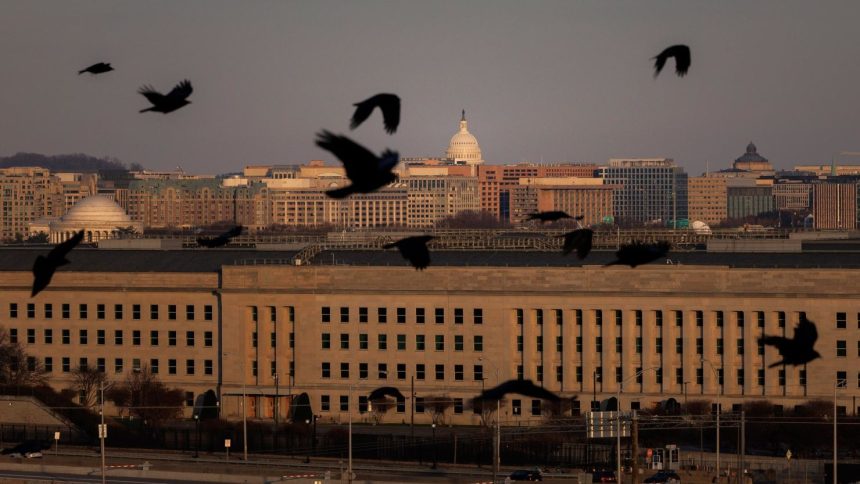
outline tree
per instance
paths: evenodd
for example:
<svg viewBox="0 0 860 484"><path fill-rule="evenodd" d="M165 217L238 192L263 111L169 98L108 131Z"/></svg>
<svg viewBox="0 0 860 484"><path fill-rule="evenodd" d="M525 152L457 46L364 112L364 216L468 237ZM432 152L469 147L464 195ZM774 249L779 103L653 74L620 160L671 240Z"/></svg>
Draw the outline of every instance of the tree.
<svg viewBox="0 0 860 484"><path fill-rule="evenodd" d="M431 415L432 423L439 425L444 424L445 414L447 409L453 406L453 401L449 395L431 395L424 398L425 407Z"/></svg>
<svg viewBox="0 0 860 484"><path fill-rule="evenodd" d="M74 388L80 397L80 405L85 407L90 408L99 403L99 393L103 384L107 385L107 377L104 372L92 367L87 366L85 367L79 367L72 371L72 375L74 379Z"/></svg>
<svg viewBox="0 0 860 484"><path fill-rule="evenodd" d="M392 405L393 400L387 397L384 397L376 399L370 400L370 417L374 424L379 424L384 416L390 409Z"/></svg>
<svg viewBox="0 0 860 484"><path fill-rule="evenodd" d="M481 425L485 427L491 427L495 425L496 411L501 404L501 400L476 398L471 401L472 407L476 412L480 414Z"/></svg>
<svg viewBox="0 0 860 484"><path fill-rule="evenodd" d="M153 427L158 427L165 420L179 417L182 412L184 401L182 392L177 389L170 389L160 381L156 375L152 373L148 366L144 366L139 370L133 371L128 374L124 382L113 387L106 396L111 401L118 407L127 407L130 415L134 415Z"/></svg>
<svg viewBox="0 0 860 484"><path fill-rule="evenodd" d="M43 232L39 232L38 234L32 235L26 238L24 242L34 244L45 244L49 243L49 237L47 233Z"/></svg>
<svg viewBox="0 0 860 484"><path fill-rule="evenodd" d="M500 220L494 215L485 211L464 211L440 220L436 225L439 228L462 229L480 229L503 228L511 228L508 222Z"/></svg>
<svg viewBox="0 0 860 484"><path fill-rule="evenodd" d="M19 343L12 343L10 335L4 327L0 327L0 385L13 385L17 387L29 385L37 385L44 384L46 379L44 369L41 363L34 357L27 355Z"/></svg>

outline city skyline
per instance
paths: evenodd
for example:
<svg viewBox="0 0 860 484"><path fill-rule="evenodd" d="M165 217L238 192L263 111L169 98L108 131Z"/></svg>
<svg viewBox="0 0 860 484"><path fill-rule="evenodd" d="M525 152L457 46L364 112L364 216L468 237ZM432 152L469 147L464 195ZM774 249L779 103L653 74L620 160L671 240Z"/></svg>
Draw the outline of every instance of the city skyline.
<svg viewBox="0 0 860 484"><path fill-rule="evenodd" d="M190 172L224 173L249 164L304 163L314 158L336 163L313 146L313 134L323 128L341 132L374 149L393 148L405 156L441 156L464 108L489 165L528 161L599 163L614 157L669 157L694 176L712 166L727 166L752 140L777 168L829 162L834 153L853 150L860 113L853 109L860 97L852 87L860 76L860 66L841 60L857 58L860 48L851 38L850 22L860 8L851 2L828 2L826 6L786 2L650 4L472 3L399 4L394 2L255 3L195 2L171 3L97 2L78 4L12 1L0 22L5 38L0 47L7 68L0 74L4 87L0 142L6 155L21 151L51 154L82 152L163 170L181 166ZM348 131L351 104L378 92L397 92L403 100L403 124L394 137L367 126ZM170 115L136 112L147 104L135 91L145 83L165 91L186 77L195 84L190 106ZM668 75L653 79L650 57L672 43L689 43L694 54L690 73L683 79ZM76 72L97 61L111 62L116 71L94 77Z"/></svg>

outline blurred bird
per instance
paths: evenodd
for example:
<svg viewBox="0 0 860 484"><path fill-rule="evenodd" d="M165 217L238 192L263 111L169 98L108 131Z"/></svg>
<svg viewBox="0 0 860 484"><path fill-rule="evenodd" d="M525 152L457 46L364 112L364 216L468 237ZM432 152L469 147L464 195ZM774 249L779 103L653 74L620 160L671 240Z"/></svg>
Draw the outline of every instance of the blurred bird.
<svg viewBox="0 0 860 484"><path fill-rule="evenodd" d="M351 120L350 128L354 129L366 120L372 113L375 108L379 107L382 113L385 129L389 134L393 134L396 130L399 124L400 118L400 98L393 94L378 94L358 103L355 103L356 109Z"/></svg>
<svg viewBox="0 0 860 484"><path fill-rule="evenodd" d="M656 61L654 65L655 69L654 77L658 76L664 67L666 62L669 57L674 57L676 65L676 72L679 77L682 77L686 75L691 63L691 55L689 47L685 45L675 45L670 47L669 47L653 58Z"/></svg>
<svg viewBox="0 0 860 484"><path fill-rule="evenodd" d="M547 212L542 212L530 214L527 220L539 220L542 222L552 222L557 221L564 218L572 218L578 221L582 220L585 217L582 215L576 217L572 217L564 211L545 211Z"/></svg>
<svg viewBox="0 0 860 484"><path fill-rule="evenodd" d="M646 243L638 241L633 241L632 243L624 245L615 253L618 260L606 264L606 266L615 265L628 265L631 267L649 263L666 256L671 248L671 244L667 241L659 241L655 243Z"/></svg>
<svg viewBox="0 0 860 484"><path fill-rule="evenodd" d="M108 72L114 70L110 63L99 62L88 67L78 72L79 75L88 72L95 75Z"/></svg>
<svg viewBox="0 0 860 484"><path fill-rule="evenodd" d="M387 397L392 397L396 399L401 399L405 398L403 394L400 391L393 387L381 387L372 391L368 396L368 400L373 401L380 400Z"/></svg>
<svg viewBox="0 0 860 484"><path fill-rule="evenodd" d="M805 313L801 313L800 320L794 331L794 335L793 339L777 336L763 336L758 339L759 343L775 346L779 352L783 359L781 361L771 364L769 368L781 365L790 365L797 366L805 364L821 356L818 352L814 350L814 345L818 337L817 329L814 323L806 318Z"/></svg>
<svg viewBox="0 0 860 484"><path fill-rule="evenodd" d="M559 237L564 237L563 255L569 255L575 248L577 252L577 258L583 259L589 254L592 247L593 234L593 230L586 228L580 228L565 234Z"/></svg>
<svg viewBox="0 0 860 484"><path fill-rule="evenodd" d="M507 394L516 394L541 399L553 401L559 401L560 397L554 393L541 387L536 386L531 380L516 379L504 382L497 386L483 391L475 400L489 400L491 401L500 400Z"/></svg>
<svg viewBox="0 0 860 484"><path fill-rule="evenodd" d="M204 238L200 237L196 240L199 246L210 248L222 247L228 244L231 239L240 235L243 229L243 225L237 225L226 232L214 238Z"/></svg>
<svg viewBox="0 0 860 484"><path fill-rule="evenodd" d="M34 280L31 293L31 297L33 297L43 290L49 285L53 275L58 268L71 262L66 259L66 255L80 243L84 237L84 230L81 230L69 239L57 245L48 253L47 257L37 256L32 269L34 276Z"/></svg>
<svg viewBox="0 0 860 484"><path fill-rule="evenodd" d="M430 263L430 255L427 247L427 243L435 238L434 236L425 235L423 236L414 236L405 238L393 243L384 245L384 249L396 248L400 250L401 255L406 259L418 270L422 270L428 267Z"/></svg>
<svg viewBox="0 0 860 484"><path fill-rule="evenodd" d="M193 91L193 89L189 80L184 80L178 84L166 95L164 95L156 91L150 86L146 85L140 88L138 92L144 96L154 106L138 111L142 113L148 111L159 112L166 114L176 110L190 103L187 99Z"/></svg>
<svg viewBox="0 0 860 484"><path fill-rule="evenodd" d="M399 153L386 149L379 158L364 147L344 136L334 134L324 129L322 132L317 134L316 145L330 152L342 162L347 176L352 181L351 185L325 192L329 197L338 199L346 197L354 193L370 193L396 180L396 176L392 171L399 161Z"/></svg>

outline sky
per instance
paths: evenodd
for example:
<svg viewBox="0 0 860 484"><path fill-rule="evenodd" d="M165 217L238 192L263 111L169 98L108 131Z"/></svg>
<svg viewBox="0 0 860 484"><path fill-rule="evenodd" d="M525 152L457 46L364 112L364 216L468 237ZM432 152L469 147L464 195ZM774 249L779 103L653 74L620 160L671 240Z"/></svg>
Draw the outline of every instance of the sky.
<svg viewBox="0 0 860 484"><path fill-rule="evenodd" d="M827 163L840 151L860 151L860 2L769 0L676 1L366 0L265 1L259 0L0 0L0 157L23 151L47 154L78 153L114 157L159 171L181 166L186 172L212 174L239 171L247 164L305 163L312 159L337 160L314 145L315 134L322 129L346 134L377 153L388 147L408 157L443 156L463 109L488 163L543 162L603 162L614 157L670 157L692 174L729 167L751 140L778 169L804 163ZM402 98L401 126L393 137L385 134L378 112L353 132L348 129L354 103L379 92L394 92ZM195 86L191 104L171 114L137 113L149 104L135 91L146 83L165 93L186 77ZM686 78L675 77L673 61L655 80L651 57L678 42L691 46L693 63ZM98 76L77 75L77 71L99 61L111 62L116 71ZM843 163L860 163L860 157L842 156Z"/></svg>

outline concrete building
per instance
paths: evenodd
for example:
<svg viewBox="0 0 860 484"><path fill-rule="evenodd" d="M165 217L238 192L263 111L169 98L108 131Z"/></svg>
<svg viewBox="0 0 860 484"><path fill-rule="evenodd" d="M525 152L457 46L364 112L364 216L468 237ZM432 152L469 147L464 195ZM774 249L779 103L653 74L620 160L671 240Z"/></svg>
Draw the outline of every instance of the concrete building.
<svg viewBox="0 0 860 484"><path fill-rule="evenodd" d="M409 227L422 228L432 227L445 218L455 216L460 213L471 211L476 212L480 210L480 203L477 177L449 176L415 176L402 179L407 188L407 223Z"/></svg>
<svg viewBox="0 0 860 484"><path fill-rule="evenodd" d="M751 141L747 146L744 154L735 160L732 166L734 170L744 171L756 174L758 176L772 176L775 172L771 163L757 152L757 148Z"/></svg>
<svg viewBox="0 0 860 484"><path fill-rule="evenodd" d="M510 221L510 190L519 185L522 178L567 178L571 177L582 178L593 178L598 166L590 164L560 163L556 164L519 163L510 165L483 165L478 168L478 176L481 201L481 210L493 214L501 220Z"/></svg>
<svg viewBox="0 0 860 484"><path fill-rule="evenodd" d="M520 178L520 184L510 189L510 221L514 224L521 224L527 221L528 215L538 212L561 210L573 216L583 215L582 224L587 225L600 224L614 215L613 200L613 190L618 187L603 184L603 180L596 178L571 178Z"/></svg>
<svg viewBox="0 0 860 484"><path fill-rule="evenodd" d="M849 230L857 228L857 183L817 183L812 186L812 214L814 218L814 228L832 230Z"/></svg>
<svg viewBox="0 0 860 484"><path fill-rule="evenodd" d="M49 223L49 240L53 243L59 243L69 239L79 231L84 230L84 237L83 242L94 243L104 240L118 237L123 230L130 229L137 233L143 233L143 224L132 220L118 204L108 198L97 195L93 195L79 201L64 215L59 219Z"/></svg>
<svg viewBox="0 0 860 484"><path fill-rule="evenodd" d="M484 162L480 147L475 136L470 133L468 129L468 123L463 109L458 132L453 135L446 151L446 158L455 163L463 163L469 165L482 165Z"/></svg>
<svg viewBox="0 0 860 484"><path fill-rule="evenodd" d="M847 251L761 254L680 252L672 255L674 264L657 263L636 268L600 267L614 258L612 251L595 251L584 261L541 252L438 252L430 269L417 273L393 251L321 253L318 261L335 259L338 265L276 265L293 253L243 250L76 250L73 266L56 274L49 289L30 299L31 263L39 250L0 248L0 289L3 295L1 323L29 354L47 367L49 384L59 389L73 386L72 369L83 364L105 369L111 380L121 380L133 369L149 366L166 385L184 390L189 406L199 394L211 389L218 395L222 416L241 419L243 393L250 418L271 418L276 407L283 419L292 397L307 392L314 413L325 422L345 422L350 411L356 421L404 422L415 409L415 423L426 424L434 418L422 400L431 395L446 395L452 403L441 416L446 424L477 424L480 419L468 403L484 386L525 377L571 401L573 414L586 410L594 395L600 401L614 396L621 382L649 367L640 380L624 383L620 408L649 408L669 398L714 400L719 394L726 409L746 401L766 399L788 408L811 399L832 398L834 381L854 378L860 361L853 337L860 297L854 287L860 271L860 262ZM789 335L803 313L818 326L817 350L823 357L801 367L772 367L780 358L775 348L756 343L761 335ZM544 402L513 395L500 403L503 425L530 425L550 412ZM394 402L386 414L368 408L367 393L381 386L394 386L407 396L414 381L415 398ZM837 407L851 408L859 390L853 384L837 394Z"/></svg>
<svg viewBox="0 0 860 484"><path fill-rule="evenodd" d="M653 158L649 159L611 159L608 166L599 168L599 176L603 178L607 184L620 186L614 193L614 202L616 218L627 221L640 222L659 222L666 226L670 221L688 219L688 186L687 175L682 168L676 165L672 159L664 158Z"/></svg>
<svg viewBox="0 0 860 484"><path fill-rule="evenodd" d="M63 186L59 178L51 174L50 170L36 167L18 167L0 169L0 240L12 240L18 237L23 237L29 234L29 224L41 218L57 218L65 213L65 203Z"/></svg>
<svg viewBox="0 0 860 484"><path fill-rule="evenodd" d="M774 214L775 206L772 188L770 184L762 184L756 183L756 180L750 179L737 178L729 180L726 193L727 207L726 215L728 219L743 219L747 217L756 217Z"/></svg>
<svg viewBox="0 0 860 484"><path fill-rule="evenodd" d="M801 212L806 211L810 211L812 207L812 184L799 180L777 179L772 188L775 202L776 209L780 211Z"/></svg>
<svg viewBox="0 0 860 484"><path fill-rule="evenodd" d="M702 221L709 225L719 224L727 218L727 186L726 179L721 177L714 177L705 175L700 177L689 177L688 182L688 216L691 221Z"/></svg>

